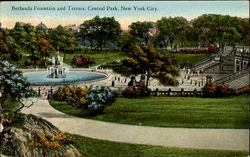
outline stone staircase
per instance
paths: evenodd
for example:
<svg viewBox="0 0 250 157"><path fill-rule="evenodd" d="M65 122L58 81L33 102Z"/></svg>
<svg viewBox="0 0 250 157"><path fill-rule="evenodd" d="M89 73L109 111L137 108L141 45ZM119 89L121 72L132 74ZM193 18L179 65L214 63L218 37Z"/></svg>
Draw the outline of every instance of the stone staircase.
<svg viewBox="0 0 250 157"><path fill-rule="evenodd" d="M222 61L224 66L225 63L225 67L229 67L229 69L233 69L230 67L234 64L231 55L232 57L233 51L234 51L232 47L225 47L224 50L220 50L218 53L214 54L213 53L210 57L200 61L199 62L192 65L192 71L202 71L206 73L226 73L228 74L233 72L234 71L223 70L226 68L222 68Z"/></svg>
<svg viewBox="0 0 250 157"><path fill-rule="evenodd" d="M219 79L214 82L218 84L219 85L225 83L229 85L229 87L235 89L239 89L250 85L249 78L250 77L249 70L247 69L239 72L234 73Z"/></svg>
<svg viewBox="0 0 250 157"><path fill-rule="evenodd" d="M240 89L244 87L249 86L249 74L246 75L241 77L237 79L233 80L228 83L229 87L233 89Z"/></svg>

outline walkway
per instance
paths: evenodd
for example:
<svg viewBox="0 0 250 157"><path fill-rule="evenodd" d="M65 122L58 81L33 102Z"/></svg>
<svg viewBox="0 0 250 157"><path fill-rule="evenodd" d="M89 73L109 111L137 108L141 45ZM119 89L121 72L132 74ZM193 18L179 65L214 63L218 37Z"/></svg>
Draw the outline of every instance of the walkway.
<svg viewBox="0 0 250 157"><path fill-rule="evenodd" d="M67 115L56 110L50 106L47 100L43 99L39 99L33 106L29 108L25 108L22 112L36 115L41 117L49 121L63 131L68 133L75 134L92 138L113 141L130 143L141 144L156 145L160 146L177 147L189 148L210 149L235 150L241 150L248 151L249 147L249 129L203 129L173 128L153 127L141 126L118 124L85 119L71 116Z"/></svg>

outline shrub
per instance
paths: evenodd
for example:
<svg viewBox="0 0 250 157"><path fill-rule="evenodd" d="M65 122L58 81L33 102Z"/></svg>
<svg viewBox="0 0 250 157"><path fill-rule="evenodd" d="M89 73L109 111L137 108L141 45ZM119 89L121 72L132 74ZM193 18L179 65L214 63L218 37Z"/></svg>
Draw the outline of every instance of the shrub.
<svg viewBox="0 0 250 157"><path fill-rule="evenodd" d="M145 85L143 84L138 85L140 86L133 87L129 87L124 90L122 94L126 97L132 98L137 97L146 97L150 96L151 89L150 91L150 89L146 89Z"/></svg>
<svg viewBox="0 0 250 157"><path fill-rule="evenodd" d="M66 135L62 133L56 134L58 135L51 137L53 138L48 138L44 136L38 136L38 135L33 133L32 136L27 138L28 144L28 145L31 149L35 149L42 150L42 151L44 154L44 155L57 150L62 150L67 146L75 142L75 138Z"/></svg>
<svg viewBox="0 0 250 157"><path fill-rule="evenodd" d="M203 88L203 93L205 97L221 97L230 96L234 94L236 92L233 89L229 88L230 87L226 84L224 84L217 86L219 85L215 85L217 84L213 82L208 82Z"/></svg>
<svg viewBox="0 0 250 157"><path fill-rule="evenodd" d="M250 86L248 86L237 90L235 90L235 94L238 95L248 93L250 92Z"/></svg>
<svg viewBox="0 0 250 157"><path fill-rule="evenodd" d="M33 63L31 59L27 59L25 62L25 65L28 66L32 65Z"/></svg>
<svg viewBox="0 0 250 157"><path fill-rule="evenodd" d="M93 64L94 63L93 59L89 58L90 57L85 56L82 54L79 56L74 56L72 60L72 63L76 65L77 66L81 67L86 66L90 64Z"/></svg>
<svg viewBox="0 0 250 157"><path fill-rule="evenodd" d="M212 97L216 96L217 91L217 87L216 83L210 81L208 82L207 82L205 86L203 88L203 92L204 96L208 97Z"/></svg>
<svg viewBox="0 0 250 157"><path fill-rule="evenodd" d="M87 93L86 98L90 103L88 105L88 109L89 109L91 113L99 113L103 111L104 109L104 105L110 104L114 102L115 98L115 94L109 89L111 88L104 87L100 87L102 88L96 87L98 88L90 88L88 94Z"/></svg>
<svg viewBox="0 0 250 157"><path fill-rule="evenodd" d="M110 88L105 87L89 88L89 89L86 87L81 88L79 87L63 87L65 88L60 88L56 91L54 92L53 97L55 100L62 101L67 101L67 103L77 108L85 108L89 109L90 112L96 114L94 113L99 113L103 111L104 109L104 105L110 104L114 102L115 98L115 94L110 90Z"/></svg>
<svg viewBox="0 0 250 157"><path fill-rule="evenodd" d="M65 88L60 88L56 91L54 92L53 97L55 100L62 101L66 101L70 104L77 108L79 108L86 107L86 106L88 102L84 97L88 92L88 88L86 87L63 87Z"/></svg>
<svg viewBox="0 0 250 157"><path fill-rule="evenodd" d="M232 89L231 90L227 84L223 84L217 87L217 96L222 97L229 96L233 94L234 92Z"/></svg>

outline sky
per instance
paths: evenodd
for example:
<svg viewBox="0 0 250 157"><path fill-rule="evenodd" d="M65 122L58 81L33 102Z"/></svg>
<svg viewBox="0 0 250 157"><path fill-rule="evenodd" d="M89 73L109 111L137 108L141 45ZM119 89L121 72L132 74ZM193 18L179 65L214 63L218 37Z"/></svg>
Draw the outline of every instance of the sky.
<svg viewBox="0 0 250 157"><path fill-rule="evenodd" d="M122 29L126 30L132 22L141 21L151 21L155 22L163 17L172 17L181 16L189 20L196 18L203 14L218 14L249 18L249 1L36 1L30 2L26 1L16 1L10 2L0 2L0 20L3 26L9 28L13 28L16 22L25 22L33 24L31 25L36 25L42 22L50 28L54 28L60 24L64 26L70 24L74 24L78 25L89 19L93 18L97 15L101 17L114 17L121 25ZM28 10L20 10L20 8L25 8ZM130 8L130 10L126 10L121 8ZM56 10L49 10L46 8L51 8ZM82 10L72 10L72 8L73 8ZM96 8L100 10L92 10Z"/></svg>

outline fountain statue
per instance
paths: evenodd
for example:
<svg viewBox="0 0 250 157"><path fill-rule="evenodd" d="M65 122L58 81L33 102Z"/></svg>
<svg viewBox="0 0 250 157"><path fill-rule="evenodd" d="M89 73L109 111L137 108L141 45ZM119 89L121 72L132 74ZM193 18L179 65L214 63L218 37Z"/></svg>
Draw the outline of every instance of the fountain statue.
<svg viewBox="0 0 250 157"><path fill-rule="evenodd" d="M66 76L66 72L68 72L68 68L63 66L63 57L60 57L59 55L59 51L57 51L55 55L52 59L52 66L49 66L47 69L47 73L49 73L47 77L50 78L58 79L59 78L65 78Z"/></svg>
<svg viewBox="0 0 250 157"><path fill-rule="evenodd" d="M47 72L39 72L38 70L35 72L29 73L24 73L24 76L26 76L31 85L54 85L73 84L84 83L90 81L95 81L107 78L107 75L102 73L97 73L82 71L70 71L69 73L69 68L64 65L63 61L63 57L59 57L59 52L58 50L53 58L52 56L52 65L48 66L47 68Z"/></svg>

